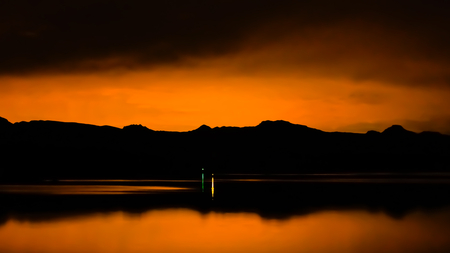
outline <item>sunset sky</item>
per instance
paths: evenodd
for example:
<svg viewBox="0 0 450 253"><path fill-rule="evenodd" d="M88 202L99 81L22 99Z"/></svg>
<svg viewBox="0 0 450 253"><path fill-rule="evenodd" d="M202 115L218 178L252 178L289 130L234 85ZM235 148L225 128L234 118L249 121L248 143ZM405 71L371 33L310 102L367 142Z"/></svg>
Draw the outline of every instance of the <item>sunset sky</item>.
<svg viewBox="0 0 450 253"><path fill-rule="evenodd" d="M327 131L365 132L372 129L380 131L395 123L414 131L437 131L450 133L450 1L337 1L239 0L215 1L167 0L162 1L86 0L61 1L57 0L7 0L0 2L0 116L12 122L36 120L55 120L121 127L132 124L141 124L155 130L185 131L194 129L203 124L211 126L254 126L265 120L284 120Z"/></svg>

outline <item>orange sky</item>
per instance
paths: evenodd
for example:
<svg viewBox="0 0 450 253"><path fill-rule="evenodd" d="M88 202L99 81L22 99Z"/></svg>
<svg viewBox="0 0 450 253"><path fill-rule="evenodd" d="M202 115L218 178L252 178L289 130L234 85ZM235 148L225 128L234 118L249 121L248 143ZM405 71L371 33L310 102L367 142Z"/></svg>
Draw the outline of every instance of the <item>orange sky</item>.
<svg viewBox="0 0 450 253"><path fill-rule="evenodd" d="M131 124L142 124L154 130L168 130L181 131L192 130L203 124L211 126L253 126L264 120L275 120L280 119L328 131L350 131L363 132L371 129L382 130L392 124L404 124L412 130L427 130L446 131L446 125L430 125L423 129L406 120L424 122L428 120L450 115L446 108L450 108L449 91L440 89L426 89L389 86L374 82L357 83L352 80L285 76L258 76L224 75L213 70L195 69L166 69L166 70L131 72L114 75L68 75L21 78L3 78L2 82L7 83L0 94L0 115L13 122L43 119L50 120L77 122L122 127Z"/></svg>
<svg viewBox="0 0 450 253"><path fill-rule="evenodd" d="M5 45L0 51L4 56L0 61L0 116L12 122L35 120L55 120L121 127L131 124L141 124L155 130L187 131L205 124L212 126L253 126L264 120L284 120L328 131L364 132L370 130L382 130L393 124L400 124L410 130L418 132L428 130L450 133L450 56L450 52L447 48L446 15L440 12L443 7L411 3L406 7L400 4L369 6L351 1L344 1L337 7L332 1L320 8L314 4L305 4L282 1L275 4L265 0L255 7L251 1L196 5L168 5L158 2L153 16L141 13L150 3L138 1L105 5L100 2L74 1L67 6L41 5L5 6L0 23L0 39ZM119 21L109 12L124 17ZM105 8L111 11L99 14L98 10ZM98 18L87 14L97 12ZM85 14L85 19L80 19L80 13Z"/></svg>

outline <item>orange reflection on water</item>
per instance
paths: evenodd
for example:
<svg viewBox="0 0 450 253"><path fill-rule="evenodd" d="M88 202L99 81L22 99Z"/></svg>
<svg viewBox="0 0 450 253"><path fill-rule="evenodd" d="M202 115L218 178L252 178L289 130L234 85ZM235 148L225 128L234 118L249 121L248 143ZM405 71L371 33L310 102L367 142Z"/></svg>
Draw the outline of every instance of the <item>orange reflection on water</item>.
<svg viewBox="0 0 450 253"><path fill-rule="evenodd" d="M186 209L167 209L147 212L138 217L119 212L107 215L98 214L83 218L70 220L61 220L44 223L30 223L10 220L0 228L0 252L106 252L246 252L387 252L450 252L450 219L449 210L433 213L413 213L400 220L396 220L382 213L370 213L362 211L331 211L296 217L285 220L266 220L255 214L249 213L240 213L228 214L211 212L205 215L195 211Z"/></svg>
<svg viewBox="0 0 450 253"><path fill-rule="evenodd" d="M7 193L42 194L60 194L64 195L79 194L83 195L110 194L119 194L158 193L172 191L176 191L191 190L191 188L179 187L155 186L139 186L117 185L0 185L0 192Z"/></svg>

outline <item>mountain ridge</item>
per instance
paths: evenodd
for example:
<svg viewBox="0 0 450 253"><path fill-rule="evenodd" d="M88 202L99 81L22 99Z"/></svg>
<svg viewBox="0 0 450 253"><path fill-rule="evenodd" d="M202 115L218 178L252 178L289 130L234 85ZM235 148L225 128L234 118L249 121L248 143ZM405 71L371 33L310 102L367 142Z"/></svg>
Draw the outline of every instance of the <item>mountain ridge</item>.
<svg viewBox="0 0 450 253"><path fill-rule="evenodd" d="M246 126L242 127L234 126L217 126L213 128L205 124L202 125L195 129L186 131L176 131L158 130L154 130L140 124L133 124L127 125L121 128L107 125L97 125L85 123L71 122L48 120L40 120L22 121L13 123L9 122L6 118L0 117L0 128L6 126L14 126L28 124L45 124L49 125L51 124L68 125L84 127L101 127L117 129L137 129L138 126L142 129L158 132L184 133L189 132L205 132L216 129L238 129L253 128L270 129L274 130L279 129L287 130L285 129L297 130L301 129L311 131L316 131L326 133L341 133L362 134L364 133L346 132L336 131L328 132L315 128L309 127L305 125L292 123L284 120L265 120L255 126ZM436 134L450 136L445 134L433 131L423 131L418 133L405 129L403 126L394 124L381 132L373 130L369 130L364 134L370 134L379 133L389 135L394 135L398 134L402 135L407 134Z"/></svg>
<svg viewBox="0 0 450 253"><path fill-rule="evenodd" d="M211 127L203 125L196 129L185 132L155 131L141 125L131 125L120 128L68 122L48 121L36 121L11 123L5 119L0 120L0 181L9 180L61 178L149 178L160 175L173 176L187 176L197 174L199 168L205 168L216 173L345 173L388 172L450 172L450 136L432 132L415 133L397 125L388 128L382 132L370 131L364 133L328 132L284 121L264 121L256 126L244 127Z"/></svg>

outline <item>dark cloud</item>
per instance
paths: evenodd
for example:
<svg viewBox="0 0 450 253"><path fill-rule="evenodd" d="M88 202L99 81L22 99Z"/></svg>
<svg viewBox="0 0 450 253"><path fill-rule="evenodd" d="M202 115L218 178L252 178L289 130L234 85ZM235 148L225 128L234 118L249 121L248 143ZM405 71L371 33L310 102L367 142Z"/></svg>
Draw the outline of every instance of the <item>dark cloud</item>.
<svg viewBox="0 0 450 253"><path fill-rule="evenodd" d="M323 68L317 73L329 72L333 75L349 74L356 79L375 79L422 84L450 84L450 28L449 1L286 1L250 1L246 0L204 1L168 0L164 1L80 0L67 1L53 0L9 0L0 2L0 75L17 75L46 72L88 72L120 68L131 69L183 62L187 58L207 59L235 54L244 54L249 50L270 50L274 45L281 48L293 38L300 43L295 59L278 59L281 65L286 64L300 67Z"/></svg>

